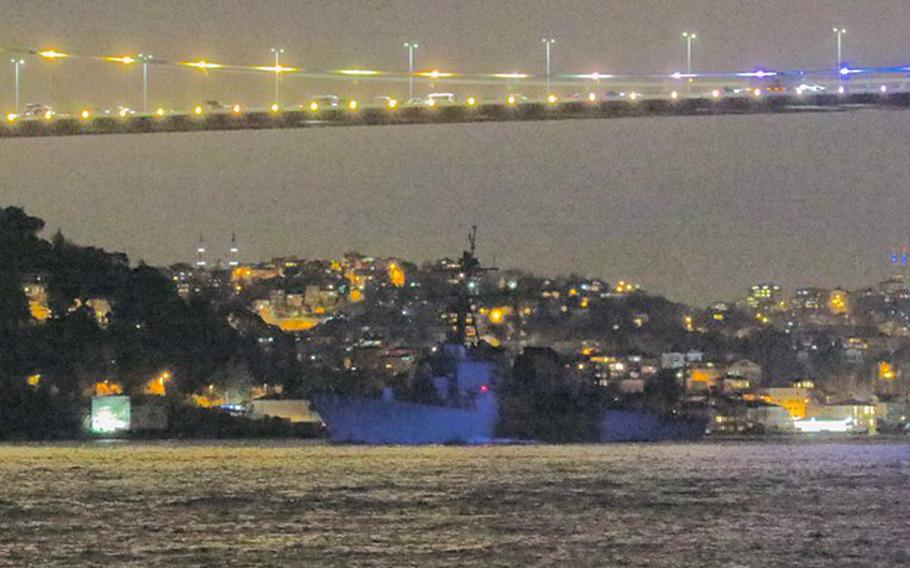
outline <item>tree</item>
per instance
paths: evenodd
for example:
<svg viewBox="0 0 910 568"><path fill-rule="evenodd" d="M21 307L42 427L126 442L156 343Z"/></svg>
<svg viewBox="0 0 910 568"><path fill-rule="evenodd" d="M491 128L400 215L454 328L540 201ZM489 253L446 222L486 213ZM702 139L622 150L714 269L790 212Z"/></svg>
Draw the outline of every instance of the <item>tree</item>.
<svg viewBox="0 0 910 568"><path fill-rule="evenodd" d="M29 216L20 208L14 207L0 208L0 270L11 271L19 275L25 273L43 270L49 267L51 248L50 244L41 239L38 235L44 228L44 222L38 218Z"/></svg>
<svg viewBox="0 0 910 568"><path fill-rule="evenodd" d="M13 331L29 321L28 300L23 290L21 281L17 273L11 270L0 269L0 330L6 330Z"/></svg>

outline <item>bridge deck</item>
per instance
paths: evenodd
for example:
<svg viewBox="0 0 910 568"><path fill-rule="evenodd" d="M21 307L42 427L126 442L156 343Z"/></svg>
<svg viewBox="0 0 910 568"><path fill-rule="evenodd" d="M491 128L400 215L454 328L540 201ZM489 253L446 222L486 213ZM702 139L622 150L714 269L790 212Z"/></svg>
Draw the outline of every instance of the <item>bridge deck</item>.
<svg viewBox="0 0 910 568"><path fill-rule="evenodd" d="M211 131L228 130L249 130L346 126L376 126L589 119L605 119L686 116L691 117L772 113L839 112L867 108L890 109L910 109L910 92L888 94L870 94L793 96L783 95L752 97L658 99L606 101L594 103L572 101L552 105L545 103L524 103L513 106L502 104L485 104L472 108L454 105L435 108L366 108L356 111L333 109L311 112L301 110L276 113L268 112L216 112L197 115L177 114L165 116L95 117L85 120L67 117L56 117L52 119L18 120L0 125L0 138Z"/></svg>

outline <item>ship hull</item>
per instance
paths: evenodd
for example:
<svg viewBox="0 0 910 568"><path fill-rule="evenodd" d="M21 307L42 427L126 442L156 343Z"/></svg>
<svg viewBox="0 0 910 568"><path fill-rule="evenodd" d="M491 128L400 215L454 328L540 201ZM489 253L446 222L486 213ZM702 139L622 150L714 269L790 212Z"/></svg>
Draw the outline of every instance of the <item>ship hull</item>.
<svg viewBox="0 0 910 568"><path fill-rule="evenodd" d="M708 419L697 417L663 416L638 411L624 410L608 410L601 416L599 424L599 438L602 443L635 442L688 441L696 441L704 438Z"/></svg>
<svg viewBox="0 0 910 568"><path fill-rule="evenodd" d="M497 441L495 430L499 418L497 402L491 397L480 401L470 409L454 408L405 402L342 396L322 395L313 398L313 407L325 423L330 440L335 443L377 445L489 444ZM608 410L601 415L598 426L599 443L684 441L697 441L705 436L707 419L695 417L661 416L644 412L627 410Z"/></svg>
<svg viewBox="0 0 910 568"><path fill-rule="evenodd" d="M456 408L374 399L324 395L315 397L312 401L315 409L325 424L331 441L337 443L380 445L482 444L491 442L495 435L495 427L498 420L498 406L492 397L479 400L470 409Z"/></svg>

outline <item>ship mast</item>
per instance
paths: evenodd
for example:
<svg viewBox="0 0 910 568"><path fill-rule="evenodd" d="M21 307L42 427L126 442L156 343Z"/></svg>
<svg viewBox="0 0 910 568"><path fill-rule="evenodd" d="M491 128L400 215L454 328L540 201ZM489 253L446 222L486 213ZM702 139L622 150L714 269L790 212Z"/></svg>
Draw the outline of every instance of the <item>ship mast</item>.
<svg viewBox="0 0 910 568"><path fill-rule="evenodd" d="M473 311L473 301L479 286L479 277L485 272L497 270L493 267L482 267L476 255L477 239L477 226L473 225L468 237L469 250L463 252L459 267L459 281L455 306L456 324L451 340L456 343L472 346L476 345L478 341L478 333L475 315Z"/></svg>

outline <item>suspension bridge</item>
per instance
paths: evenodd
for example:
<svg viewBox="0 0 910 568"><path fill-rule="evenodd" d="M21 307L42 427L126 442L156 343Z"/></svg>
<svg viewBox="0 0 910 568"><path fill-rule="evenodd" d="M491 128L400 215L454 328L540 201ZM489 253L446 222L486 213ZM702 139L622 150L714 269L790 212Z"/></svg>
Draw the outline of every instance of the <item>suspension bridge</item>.
<svg viewBox="0 0 910 568"><path fill-rule="evenodd" d="M720 72L691 72L691 62L686 72L613 74L596 72L552 74L549 59L545 76L516 72L476 73L409 69L407 73L360 68L309 70L280 64L281 50L274 50L274 63L267 65L218 63L206 60L163 60L144 54L116 56L74 54L52 49L0 49L0 53L9 55L14 71L15 105L0 124L0 138L327 127L338 126L378 126L583 119L619 119L680 116L691 117L769 113L817 113L848 112L863 109L910 109L910 66L864 67L843 64L831 69L801 70L756 69ZM62 109L49 104L21 102L22 65L31 60L142 67L142 95L140 104ZM204 74L230 73L252 83L275 79L272 104L247 105L221 93L182 108L154 105L154 100L170 98L150 91L150 72L167 68ZM282 102L281 84L291 78L340 90L340 95L310 95L290 104ZM343 94L365 83L380 94L361 99Z"/></svg>

